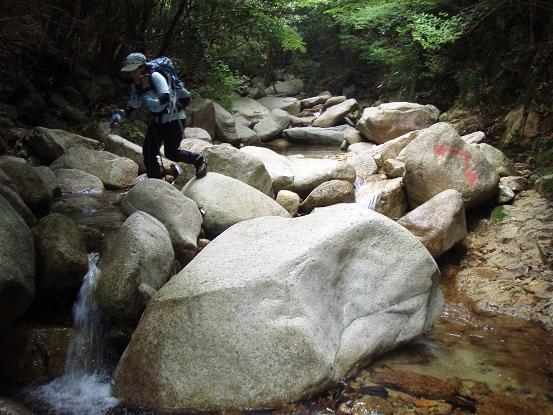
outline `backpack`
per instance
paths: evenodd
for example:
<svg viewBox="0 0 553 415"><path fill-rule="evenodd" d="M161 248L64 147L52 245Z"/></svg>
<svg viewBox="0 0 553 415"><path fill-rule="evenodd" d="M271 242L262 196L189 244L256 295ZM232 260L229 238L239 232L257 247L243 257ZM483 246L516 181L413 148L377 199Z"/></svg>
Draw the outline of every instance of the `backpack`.
<svg viewBox="0 0 553 415"><path fill-rule="evenodd" d="M165 77L171 90L175 92L176 103L175 103L178 110L185 108L191 102L192 94L187 89L184 84L180 79L172 62L169 57L162 56L148 62L147 64L150 68L152 72L159 72Z"/></svg>

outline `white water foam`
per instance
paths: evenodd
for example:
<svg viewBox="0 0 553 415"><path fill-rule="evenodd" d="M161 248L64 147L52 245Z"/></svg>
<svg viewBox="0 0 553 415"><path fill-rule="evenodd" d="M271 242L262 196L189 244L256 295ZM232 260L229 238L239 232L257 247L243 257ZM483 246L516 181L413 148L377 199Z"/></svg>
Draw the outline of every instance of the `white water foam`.
<svg viewBox="0 0 553 415"><path fill-rule="evenodd" d="M355 182L355 197L356 203L360 204L374 211L379 201L383 190L375 186L373 182L369 182L360 184Z"/></svg>
<svg viewBox="0 0 553 415"><path fill-rule="evenodd" d="M82 415L103 415L111 408L117 405L118 401L111 393L111 385L104 369L105 337L102 325L101 311L91 299L91 294L101 273L96 266L99 255L95 253L90 253L88 258L89 268L85 276L75 304L73 308L74 325L75 333L71 341L66 358L66 370L63 376L29 391L32 397L48 404L53 414Z"/></svg>

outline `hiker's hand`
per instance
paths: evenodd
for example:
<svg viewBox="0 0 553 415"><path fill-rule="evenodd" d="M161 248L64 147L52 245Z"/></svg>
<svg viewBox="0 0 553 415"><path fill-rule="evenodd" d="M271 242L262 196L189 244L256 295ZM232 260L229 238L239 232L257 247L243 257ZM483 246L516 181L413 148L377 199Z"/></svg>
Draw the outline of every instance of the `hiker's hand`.
<svg viewBox="0 0 553 415"><path fill-rule="evenodd" d="M160 103L159 99L148 95L144 97L143 98L143 102L147 107L150 111L157 112L161 111L160 110Z"/></svg>
<svg viewBox="0 0 553 415"><path fill-rule="evenodd" d="M114 124L119 124L122 122L124 115L124 110L119 110L113 114L111 118L111 126L116 125Z"/></svg>

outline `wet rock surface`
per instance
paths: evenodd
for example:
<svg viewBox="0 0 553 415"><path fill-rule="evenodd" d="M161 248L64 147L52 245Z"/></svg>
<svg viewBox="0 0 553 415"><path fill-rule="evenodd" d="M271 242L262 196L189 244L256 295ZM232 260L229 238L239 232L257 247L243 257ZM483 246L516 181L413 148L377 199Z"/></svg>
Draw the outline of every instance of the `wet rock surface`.
<svg viewBox="0 0 553 415"><path fill-rule="evenodd" d="M457 278L458 288L471 299L476 311L484 313L501 313L540 323L549 331L553 331L553 203L542 197L534 190L520 192L512 205L499 206L492 211L491 218L482 220L464 241L468 253L460 264L461 270Z"/></svg>

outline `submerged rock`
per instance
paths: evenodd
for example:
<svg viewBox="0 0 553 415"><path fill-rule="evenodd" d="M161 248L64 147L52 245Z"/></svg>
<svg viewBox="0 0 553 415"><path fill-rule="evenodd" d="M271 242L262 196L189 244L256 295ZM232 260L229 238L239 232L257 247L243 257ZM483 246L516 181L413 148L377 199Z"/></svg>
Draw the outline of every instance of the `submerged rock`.
<svg viewBox="0 0 553 415"><path fill-rule="evenodd" d="M378 355L420 335L430 328L442 310L442 298L438 283L439 270L431 256L409 232L386 217L353 204L341 204L315 210L311 215L298 218L263 217L237 224L216 238L194 258L192 262L166 284L149 304L114 374L114 393L128 404L175 411L188 409L219 410L230 407L266 408L301 399L319 392L340 379L358 363L369 361Z"/></svg>

